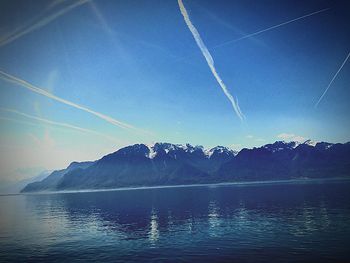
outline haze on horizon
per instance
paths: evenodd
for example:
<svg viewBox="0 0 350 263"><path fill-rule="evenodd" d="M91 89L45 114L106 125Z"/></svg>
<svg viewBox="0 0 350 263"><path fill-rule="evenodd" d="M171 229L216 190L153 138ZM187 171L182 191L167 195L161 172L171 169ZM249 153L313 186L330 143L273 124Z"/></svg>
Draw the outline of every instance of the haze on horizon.
<svg viewBox="0 0 350 263"><path fill-rule="evenodd" d="M192 22L208 52L203 55L185 22L177 1L84 1L15 1L1 1L0 56L0 130L1 163L0 182L33 176L40 170L64 168L72 161L94 160L123 146L135 143L151 143L157 141L198 144L208 147L223 145L236 149L257 146L279 140L298 140L311 139L316 141L345 142L350 140L349 96L350 62L346 60L350 51L350 4L346 1L308 0L297 4L293 1L210 1L188 0L182 1ZM236 115L209 67L210 57L215 61L215 68L230 93L234 94L245 117L242 122Z"/></svg>

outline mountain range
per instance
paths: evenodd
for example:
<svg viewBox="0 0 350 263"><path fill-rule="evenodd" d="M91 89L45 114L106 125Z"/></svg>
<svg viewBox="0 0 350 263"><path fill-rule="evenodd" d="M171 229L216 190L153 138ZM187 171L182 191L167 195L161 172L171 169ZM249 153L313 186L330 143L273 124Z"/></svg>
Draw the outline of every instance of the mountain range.
<svg viewBox="0 0 350 263"><path fill-rule="evenodd" d="M251 149L245 148L238 152L223 146L219 146L209 149L199 146L164 143L156 143L151 146L143 144L136 144L122 148L115 152L107 155L98 160L89 162L73 162L65 169L55 171L41 181L30 183L23 188L21 192L55 191L66 190L101 189L136 186L151 186L208 183L212 183L242 181L283 180L302 178L317 178L350 177L350 142L342 144L337 144L323 142L315 143L308 141L303 143L278 141L274 143Z"/></svg>

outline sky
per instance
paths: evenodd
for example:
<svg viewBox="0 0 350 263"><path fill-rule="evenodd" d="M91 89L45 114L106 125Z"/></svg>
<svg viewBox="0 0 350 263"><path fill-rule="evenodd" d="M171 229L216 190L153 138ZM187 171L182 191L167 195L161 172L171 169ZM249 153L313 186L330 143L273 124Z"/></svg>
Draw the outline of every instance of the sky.
<svg viewBox="0 0 350 263"><path fill-rule="evenodd" d="M72 161L95 160L128 144L162 142L199 144L208 147L222 145L237 149L254 147L280 140L307 140L337 142L350 142L350 88L350 60L343 63L350 51L350 4L346 1L333 0L282 1L262 0L226 1L185 0L181 1L188 15L187 23L177 0L117 1L101 0L97 1L73 0L34 1L2 0L0 6L0 181L9 181L32 176L44 169L62 169ZM317 103L328 86L327 91L321 101ZM330 83L341 66L336 78Z"/></svg>

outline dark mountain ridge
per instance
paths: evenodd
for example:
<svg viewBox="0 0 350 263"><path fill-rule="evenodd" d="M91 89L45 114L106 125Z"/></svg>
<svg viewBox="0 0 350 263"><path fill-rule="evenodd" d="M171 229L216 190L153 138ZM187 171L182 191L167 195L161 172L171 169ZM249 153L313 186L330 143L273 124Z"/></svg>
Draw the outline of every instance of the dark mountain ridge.
<svg viewBox="0 0 350 263"><path fill-rule="evenodd" d="M238 153L226 147L218 146L211 149L205 149L201 146L184 145L165 143L157 143L152 146L148 146L144 144L136 144L122 148L115 152L107 155L94 162L73 162L65 169L52 172L48 177L41 181L27 185L21 192L51 191L89 189L101 189L132 186L146 186L205 183L262 180L277 180L300 178L325 178L350 176L350 143L336 144L322 142L315 144L309 141L303 143L278 141L274 143L251 149L243 149Z"/></svg>

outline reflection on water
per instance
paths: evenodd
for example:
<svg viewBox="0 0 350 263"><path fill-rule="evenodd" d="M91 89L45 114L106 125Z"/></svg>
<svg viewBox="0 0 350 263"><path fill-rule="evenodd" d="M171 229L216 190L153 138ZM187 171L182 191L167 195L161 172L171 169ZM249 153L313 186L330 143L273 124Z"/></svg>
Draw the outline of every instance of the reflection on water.
<svg viewBox="0 0 350 263"><path fill-rule="evenodd" d="M219 209L215 201L213 200L212 199L209 203L208 212L208 219L210 228L214 228L214 229L219 226L220 219L219 217L219 213L218 209Z"/></svg>
<svg viewBox="0 0 350 263"><path fill-rule="evenodd" d="M178 260L232 260L254 262L258 259L267 262L273 257L279 257L283 261L306 260L331 261L336 259L349 260L346 251L346 245L350 240L350 213L349 184L304 184L297 185L272 185L239 187L235 186L152 189L124 191L15 196L0 197L0 260L23 260L44 261L50 259L64 261L69 258L98 261L148 260L155 259L162 261L167 259Z"/></svg>
<svg viewBox="0 0 350 263"><path fill-rule="evenodd" d="M158 223L158 217L156 212L154 208L152 208L151 218L150 222L150 226L149 237L152 242L157 241L159 236Z"/></svg>

